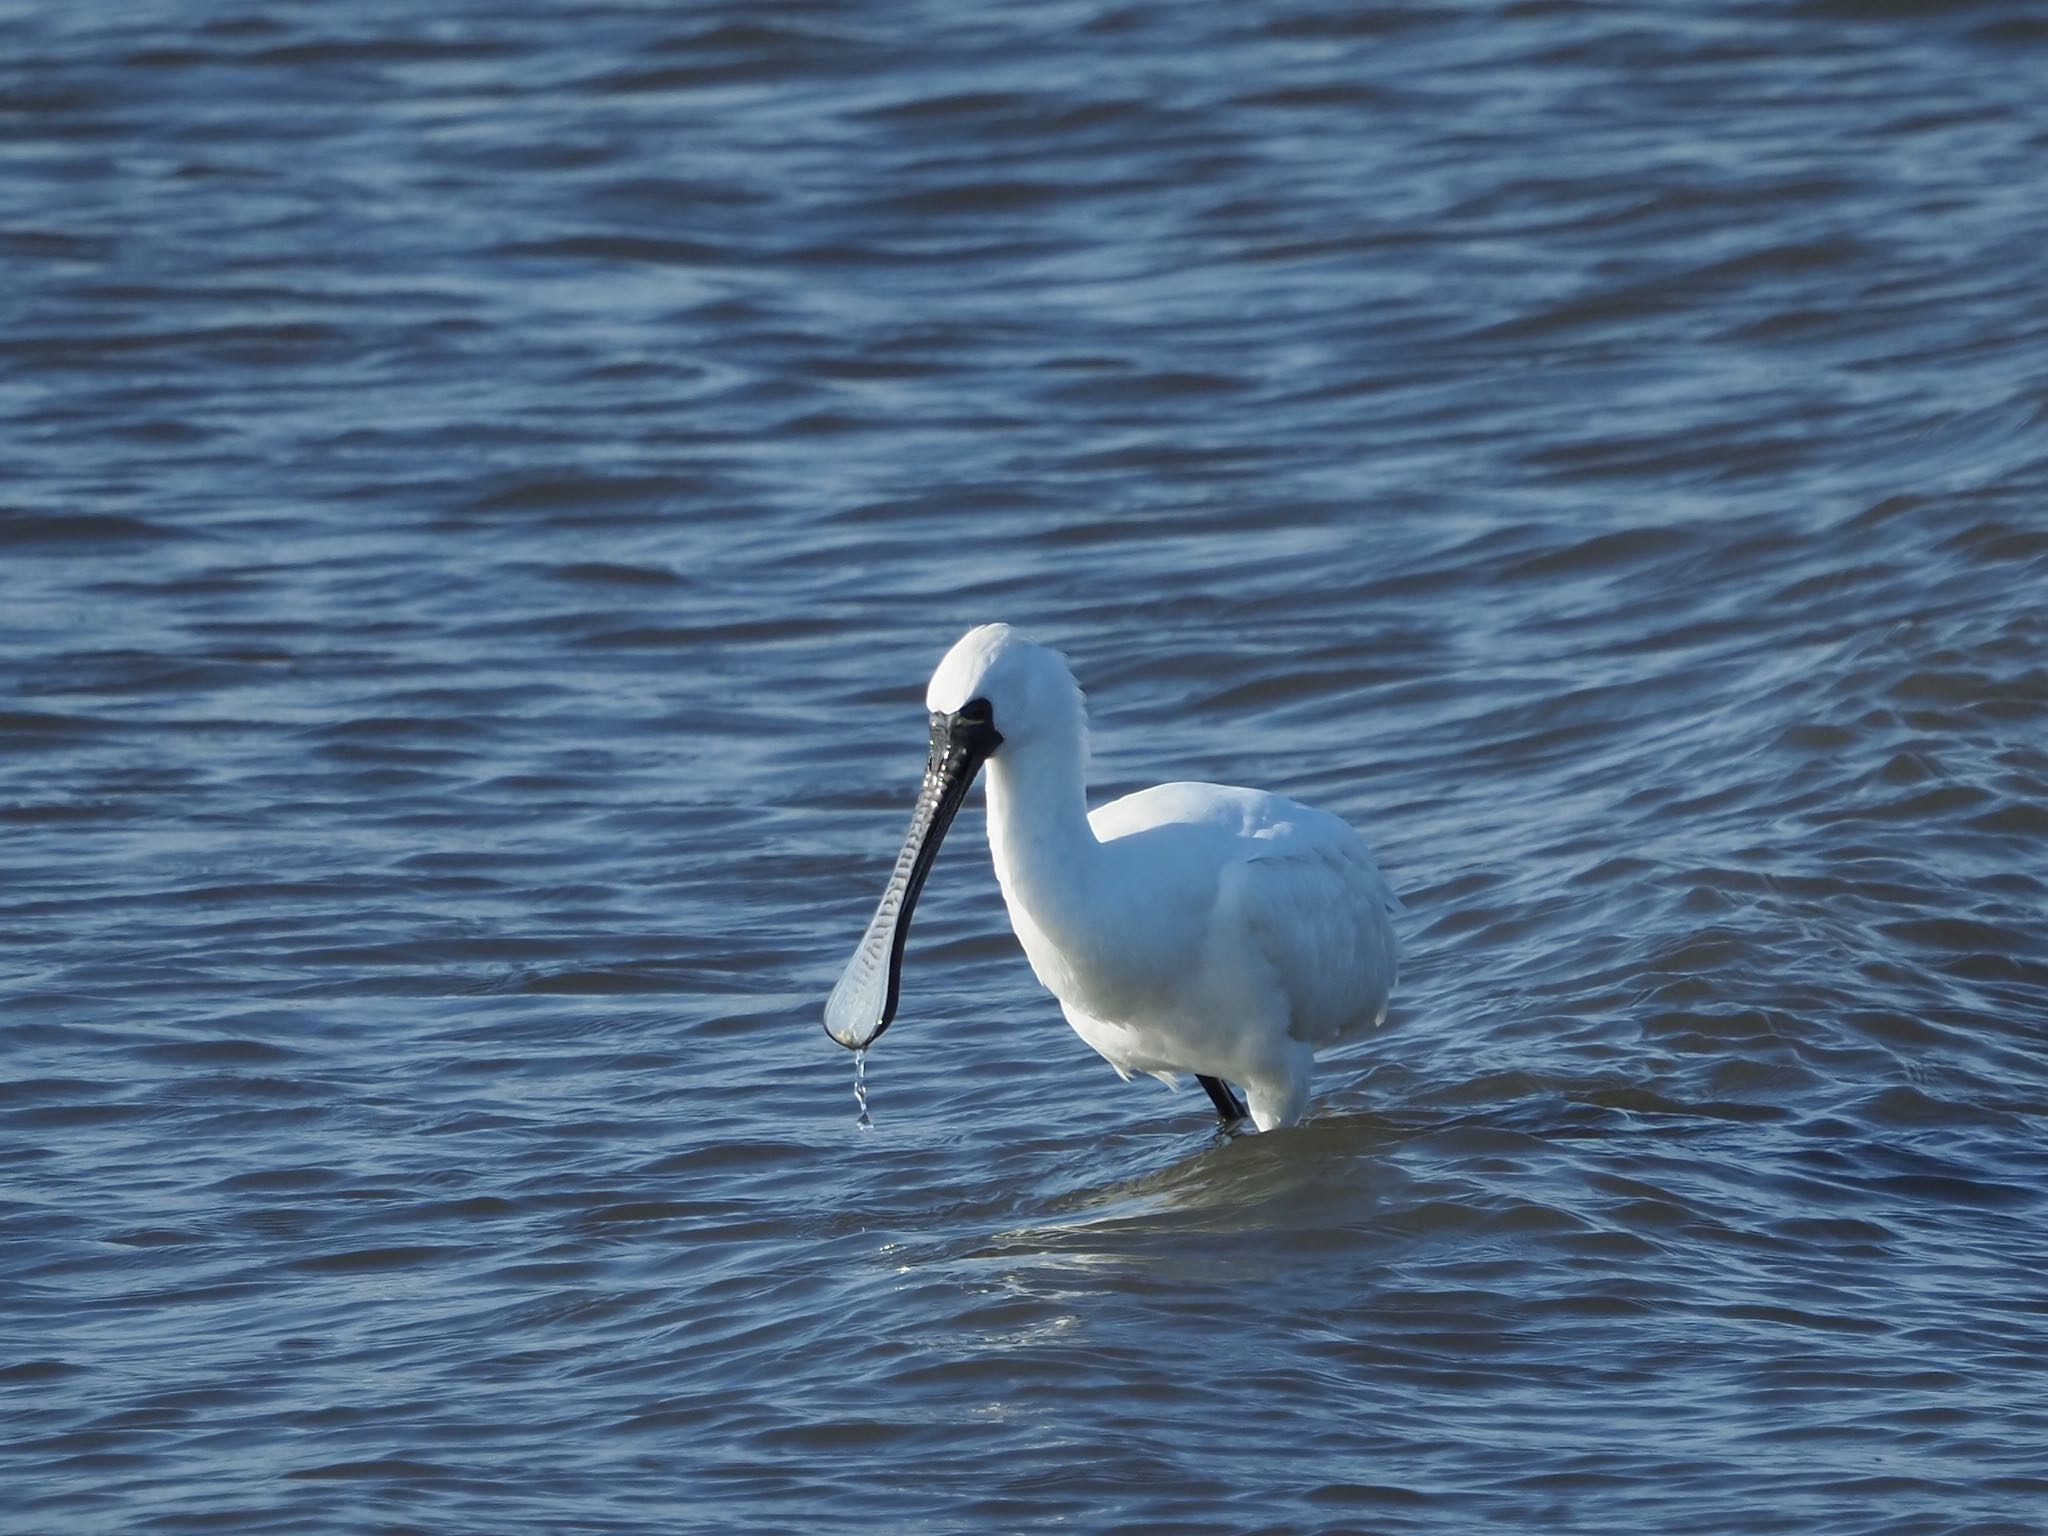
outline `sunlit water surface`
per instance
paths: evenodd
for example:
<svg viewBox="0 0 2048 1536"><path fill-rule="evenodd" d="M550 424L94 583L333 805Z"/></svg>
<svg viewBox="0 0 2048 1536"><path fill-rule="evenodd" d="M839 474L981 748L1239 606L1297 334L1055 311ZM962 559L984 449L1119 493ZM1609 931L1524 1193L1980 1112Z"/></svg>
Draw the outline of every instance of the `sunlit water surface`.
<svg viewBox="0 0 2048 1536"><path fill-rule="evenodd" d="M2048 1523L2048 27L2028 4L1040 5L0 4L0 445L0 1527L24 1531L897 1531L2022 1533ZM1182 776L1281 788L1353 819L1408 902L1409 968L1382 1036L1325 1063L1307 1126L1225 1142L1200 1094L1121 1084L1064 1026L1011 939L970 806L925 897L900 1021L868 1059L869 1132L818 1008L879 890L922 766L922 679L962 627L1004 617L1067 650L1093 702L1099 794Z"/></svg>

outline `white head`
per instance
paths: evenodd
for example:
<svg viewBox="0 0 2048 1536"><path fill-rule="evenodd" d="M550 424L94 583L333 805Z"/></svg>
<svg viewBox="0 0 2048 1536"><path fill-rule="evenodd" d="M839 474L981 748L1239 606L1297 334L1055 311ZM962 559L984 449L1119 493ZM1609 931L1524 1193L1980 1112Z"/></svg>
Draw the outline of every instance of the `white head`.
<svg viewBox="0 0 2048 1536"><path fill-rule="evenodd" d="M850 1048L863 1050L889 1026L898 1005L905 943L912 914L944 835L984 760L998 776L1012 768L1043 783L1066 784L1078 802L1084 785L1085 705L1080 691L1059 654L1025 640L1004 624L974 628L951 648L932 678L927 695L931 734L927 766L903 846L868 929L827 1002L824 1021L831 1037Z"/></svg>
<svg viewBox="0 0 2048 1536"><path fill-rule="evenodd" d="M1029 641L1008 625L999 623L972 628L950 649L932 676L927 692L927 708L936 716L955 716L973 701L985 701L1002 744L995 749L995 759L1027 753L1043 745L1086 753L1085 700L1061 654Z"/></svg>

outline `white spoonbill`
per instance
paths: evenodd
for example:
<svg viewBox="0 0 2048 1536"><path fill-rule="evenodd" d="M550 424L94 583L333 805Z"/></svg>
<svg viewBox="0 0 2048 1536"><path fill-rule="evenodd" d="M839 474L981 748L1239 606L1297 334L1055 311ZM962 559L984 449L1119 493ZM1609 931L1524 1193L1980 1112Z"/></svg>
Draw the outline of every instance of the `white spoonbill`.
<svg viewBox="0 0 2048 1536"><path fill-rule="evenodd" d="M1307 1105L1316 1050L1357 1039L1384 1020L1400 957L1392 917L1401 907L1360 835L1338 817L1268 792L1187 781L1162 785L1086 810L1087 725L1084 699L1063 658L999 623L972 629L945 655L929 684L930 755L909 830L875 915L825 1006L825 1028L842 1046L862 1050L887 1029L897 1010L905 941L912 912L943 837L980 765L988 762L987 821L993 864L1016 933L1039 980L1054 994L1072 1028L1125 1078L1142 1071L1175 1085L1181 1072L1196 1074L1226 1124L1246 1115L1228 1084L1245 1088L1251 1117L1261 1131L1297 1123Z"/></svg>

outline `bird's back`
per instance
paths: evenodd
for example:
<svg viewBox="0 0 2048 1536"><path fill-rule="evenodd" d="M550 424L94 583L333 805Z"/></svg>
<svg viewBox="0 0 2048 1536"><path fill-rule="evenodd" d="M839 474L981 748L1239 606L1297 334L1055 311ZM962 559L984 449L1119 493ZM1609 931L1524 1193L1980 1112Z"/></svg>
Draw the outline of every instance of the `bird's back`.
<svg viewBox="0 0 2048 1536"><path fill-rule="evenodd" d="M1169 783L1136 793L1101 807L1090 816L1091 827L1105 844L1126 840L1164 875L1213 882L1215 914L1240 935L1249 956L1264 963L1287 1007L1289 1034L1315 1049L1356 1038L1382 1021L1398 971L1399 947L1392 919L1401 906L1360 834L1338 817L1270 792L1200 783Z"/></svg>

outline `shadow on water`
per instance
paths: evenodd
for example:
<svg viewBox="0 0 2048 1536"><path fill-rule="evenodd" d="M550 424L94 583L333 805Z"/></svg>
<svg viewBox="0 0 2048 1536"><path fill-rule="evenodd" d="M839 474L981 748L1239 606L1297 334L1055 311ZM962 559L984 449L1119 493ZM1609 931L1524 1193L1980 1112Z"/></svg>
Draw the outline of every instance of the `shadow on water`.
<svg viewBox="0 0 2048 1536"><path fill-rule="evenodd" d="M1488 1184L1486 1171L1557 1160L1559 1153L1540 1133L1508 1130L1467 1115L1447 1118L1365 1111L1323 1114L1287 1131L1233 1136L1211 1131L1193 1146L1162 1152L1156 1165L1052 1193L1027 1220L1002 1225L961 1257L1015 1267L1018 1275L1080 1273L1117 1285L1294 1274L1320 1262L1388 1262L1430 1242L1503 1241L1545 1228L1540 1201ZM1089 1160L1097 1169L1115 1160L1091 1146Z"/></svg>
<svg viewBox="0 0 2048 1536"><path fill-rule="evenodd" d="M1061 1229L1158 1223L1224 1231L1282 1230L1313 1219L1314 1211L1334 1197L1370 1208L1376 1169L1384 1166L1384 1154L1408 1135L1407 1128L1375 1115L1323 1116L1283 1132L1240 1134L1212 1130L1198 1146L1165 1165L1053 1198L1047 1213Z"/></svg>

